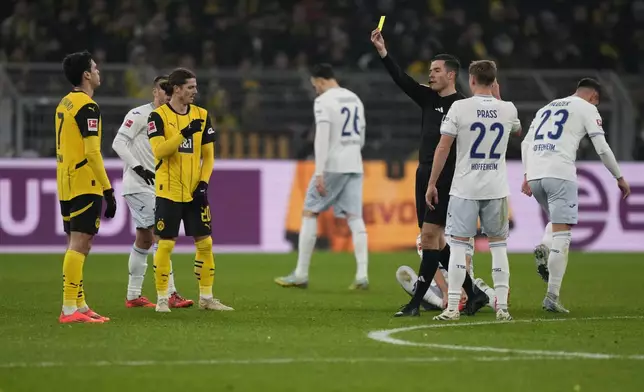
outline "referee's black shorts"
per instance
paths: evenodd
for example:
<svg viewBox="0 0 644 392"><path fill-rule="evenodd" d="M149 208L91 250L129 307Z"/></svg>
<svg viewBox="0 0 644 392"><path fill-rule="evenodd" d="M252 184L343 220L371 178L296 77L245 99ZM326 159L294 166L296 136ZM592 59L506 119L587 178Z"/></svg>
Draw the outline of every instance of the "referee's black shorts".
<svg viewBox="0 0 644 392"><path fill-rule="evenodd" d="M421 228L424 222L437 225L442 227L446 227L447 212L449 200L449 196L452 180L454 175L453 170L443 170L437 182L437 186L439 201L434 210L430 210L426 202L425 197L432 168L431 164L420 163L416 172L416 207L417 211L418 227Z"/></svg>

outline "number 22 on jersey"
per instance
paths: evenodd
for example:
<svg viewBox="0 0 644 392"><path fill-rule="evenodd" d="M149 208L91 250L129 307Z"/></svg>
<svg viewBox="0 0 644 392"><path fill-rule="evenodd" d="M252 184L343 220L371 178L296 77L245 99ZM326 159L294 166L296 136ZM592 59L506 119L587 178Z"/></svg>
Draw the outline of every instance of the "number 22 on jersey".
<svg viewBox="0 0 644 392"><path fill-rule="evenodd" d="M497 135L496 136L492 144L488 153L479 151L480 145L484 139L488 130L485 125L485 124L478 122L472 124L470 131L474 132L478 131L479 133L472 145L470 152L470 158L475 159L498 159L502 156L496 150L503 137L504 131L504 126L500 123L494 123L490 126L489 130Z"/></svg>

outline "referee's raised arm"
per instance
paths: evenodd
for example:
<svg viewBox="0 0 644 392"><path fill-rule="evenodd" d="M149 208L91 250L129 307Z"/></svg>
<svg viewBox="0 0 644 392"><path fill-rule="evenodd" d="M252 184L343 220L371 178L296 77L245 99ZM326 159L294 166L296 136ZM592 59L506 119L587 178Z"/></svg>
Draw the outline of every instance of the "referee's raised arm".
<svg viewBox="0 0 644 392"><path fill-rule="evenodd" d="M410 76L404 72L388 53L385 44L384 39L379 29L374 29L371 34L371 40L378 52L387 70L396 84L413 100L421 107L425 106L432 98L436 96L436 93L429 88L420 84Z"/></svg>

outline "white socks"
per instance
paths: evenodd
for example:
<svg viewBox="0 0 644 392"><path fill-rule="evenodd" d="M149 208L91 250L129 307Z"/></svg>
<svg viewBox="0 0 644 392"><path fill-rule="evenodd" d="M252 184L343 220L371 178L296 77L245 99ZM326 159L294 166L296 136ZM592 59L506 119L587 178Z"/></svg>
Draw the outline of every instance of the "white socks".
<svg viewBox="0 0 644 392"><path fill-rule="evenodd" d="M368 248L366 227L362 218L353 218L347 221L352 234L354 250L357 266L357 270L355 280L358 281L368 279Z"/></svg>
<svg viewBox="0 0 644 392"><path fill-rule="evenodd" d="M469 244L467 241L462 241L452 238L450 243L451 247L448 276L448 310L453 311L458 311L458 307L460 302L462 286L464 282L467 273L466 268L466 254Z"/></svg>
<svg viewBox="0 0 644 392"><path fill-rule="evenodd" d="M562 282L567 267L568 257L568 252L571 241L571 231L561 231L553 233L553 241L548 260L549 281L548 282L548 293L558 297L559 295Z"/></svg>
<svg viewBox="0 0 644 392"><path fill-rule="evenodd" d="M303 216L298 241L298 259L295 274L296 278L305 280L308 279L308 275L310 262L317 238L317 217L311 217Z"/></svg>
<svg viewBox="0 0 644 392"><path fill-rule="evenodd" d="M507 310L508 304L509 282L510 277L509 264L507 253L507 245L506 241L501 241L499 242L490 242L489 245L492 257L492 277L494 285L494 290L496 294L496 300L497 310L502 309Z"/></svg>
<svg viewBox="0 0 644 392"><path fill-rule="evenodd" d="M547 247L549 249L551 249L553 245L553 240L552 223L550 222L546 225L541 243Z"/></svg>
<svg viewBox="0 0 644 392"><path fill-rule="evenodd" d="M141 292L145 274L147 267L147 262L148 250L139 248L134 245L133 246L130 253L128 262L129 272L129 276L127 294L127 300L133 300L141 296Z"/></svg>

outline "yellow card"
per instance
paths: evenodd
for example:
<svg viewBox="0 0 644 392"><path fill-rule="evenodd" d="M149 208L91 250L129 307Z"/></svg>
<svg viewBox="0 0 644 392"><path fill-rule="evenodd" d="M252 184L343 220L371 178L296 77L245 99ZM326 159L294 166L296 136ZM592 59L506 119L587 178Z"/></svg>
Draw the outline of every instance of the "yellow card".
<svg viewBox="0 0 644 392"><path fill-rule="evenodd" d="M385 19L386 15L385 17L384 15L380 17L380 20L378 26L378 30L382 31L383 26L384 26Z"/></svg>

